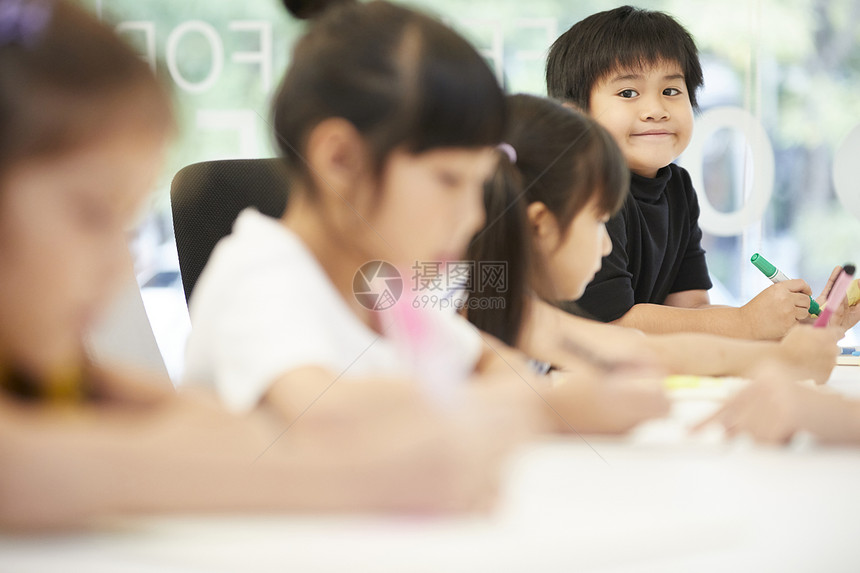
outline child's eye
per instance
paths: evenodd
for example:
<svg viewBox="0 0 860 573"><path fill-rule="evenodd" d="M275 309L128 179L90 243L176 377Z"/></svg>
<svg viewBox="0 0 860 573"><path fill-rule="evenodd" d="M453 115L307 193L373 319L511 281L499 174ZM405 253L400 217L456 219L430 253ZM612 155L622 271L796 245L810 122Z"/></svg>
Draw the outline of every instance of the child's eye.
<svg viewBox="0 0 860 573"><path fill-rule="evenodd" d="M72 211L81 225L91 231L101 231L110 228L114 223L114 215L111 209L101 201L92 197L82 195L77 197L72 207Z"/></svg>
<svg viewBox="0 0 860 573"><path fill-rule="evenodd" d="M640 94L634 90L632 89L626 89L621 91L618 95L623 98L628 99L635 97Z"/></svg>
<svg viewBox="0 0 860 573"><path fill-rule="evenodd" d="M443 186L451 188L460 186L461 181L460 177L452 173L448 172L439 172L437 175L440 182Z"/></svg>
<svg viewBox="0 0 860 573"><path fill-rule="evenodd" d="M667 88L663 90L663 95L668 96L673 96L680 95L681 93L680 89L674 88Z"/></svg>

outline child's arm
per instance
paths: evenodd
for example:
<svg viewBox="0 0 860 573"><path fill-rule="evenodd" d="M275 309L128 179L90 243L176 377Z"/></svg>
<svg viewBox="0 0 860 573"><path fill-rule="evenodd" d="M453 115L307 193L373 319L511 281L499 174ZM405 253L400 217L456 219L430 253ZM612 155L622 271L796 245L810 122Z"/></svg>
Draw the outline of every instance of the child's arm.
<svg viewBox="0 0 860 573"><path fill-rule="evenodd" d="M653 349L662 359L665 366L675 373L680 373L713 376L749 376L756 372L762 362L774 360L794 369L799 378L810 379L822 384L827 381L836 363L836 356L839 352L837 344L842 335L837 329L816 329L806 326L798 326L790 331L780 342L739 340L714 335L695 333L667 335L649 335L645 337L645 344Z"/></svg>
<svg viewBox="0 0 860 573"><path fill-rule="evenodd" d="M759 441L767 443L785 443L799 430L809 431L826 443L860 443L860 402L838 395L805 386L792 381L796 376L780 366L775 366L769 371L762 371L756 380L728 401L721 409L695 427L694 431L715 422L725 426L728 437L746 433Z"/></svg>
<svg viewBox="0 0 860 573"><path fill-rule="evenodd" d="M706 294L702 296L703 291L687 291L668 295L664 305L650 304L636 304L624 315L612 323L652 333L685 332L705 332L738 338L774 340L782 338L797 323L808 317L809 297L812 291L804 281L797 279L772 285L764 290L747 304L739 308L710 306Z"/></svg>
<svg viewBox="0 0 860 573"><path fill-rule="evenodd" d="M841 335L834 329L795 328L780 343L740 340L702 333L667 334L661 335L643 334L639 331L614 325L609 325L571 315L545 302L535 300L522 340L523 349L528 354L563 367L570 367L583 361L582 356L570 353L560 341L567 337L588 348L596 355L609 362L632 362L658 365L673 373L716 376L725 375L746 375L761 362L770 358L784 361L818 382L826 381L835 363L836 343Z"/></svg>
<svg viewBox="0 0 860 573"><path fill-rule="evenodd" d="M636 369L620 369L612 375L589 364L579 363L549 376L538 376L532 373L521 356L515 351L508 349L496 355L495 360L488 357L483 374L479 379L509 382L506 387L524 403L537 400L543 411L543 425L547 430L562 433L603 434L623 434L646 420L667 415L669 403L661 384L662 375L653 379L651 371Z"/></svg>
<svg viewBox="0 0 860 573"><path fill-rule="evenodd" d="M525 315L525 321L519 341L519 346L523 352L534 358L566 369L573 368L578 364L589 365L589 358L594 358L611 363L631 362L654 365L658 365L660 361L644 343L645 335L639 330L594 321L570 314L553 305L533 296L529 303L529 310ZM574 345L564 344L568 339L572 341ZM576 347L579 351L586 348L587 352L575 352Z"/></svg>
<svg viewBox="0 0 860 573"><path fill-rule="evenodd" d="M3 401L0 405L0 456L4 470L0 474L0 526L7 528L42 528L65 527L99 516L130 512L160 512L164 511L286 508L302 503L293 488L278 488L276 482L295 483L312 497L319 495L301 477L302 468L283 457L267 461L255 469L250 466L255 450L260 452L270 431L262 432L256 421L243 420L201 403L176 398L144 411L105 407L63 411L22 407Z"/></svg>
<svg viewBox="0 0 860 573"><path fill-rule="evenodd" d="M467 400L461 412L441 413L418 395L381 393L346 382L334 385L293 425L269 405L242 416L228 414L213 401L199 396L174 396L147 408L97 406L71 410L30 409L0 400L0 528L63 527L114 514L203 511L364 510L452 510L486 506L493 495L504 455L525 433L516 408L509 403Z"/></svg>
<svg viewBox="0 0 860 573"><path fill-rule="evenodd" d="M659 383L634 379L653 374L652 369L619 369L617 375L611 376L601 366L604 359L595 355L592 362L579 355L565 355L561 352L546 351L552 346L557 346L557 340L545 335L547 330L535 328L534 316L540 316L542 322L555 316L581 320L535 298L527 314L532 320L527 323L521 336L521 347L531 357L554 364L563 369L548 376L537 376L531 371L521 352L507 347L502 342L482 333L487 350L479 365L479 377L487 379L507 379L512 387L527 390L521 399L539 397L544 413L544 422L549 430L564 433L572 432L613 434L626 432L643 421L665 415L668 409L668 401ZM628 329L600 325L595 334L612 338L610 331L639 340L643 335ZM620 341L615 337L614 347L619 347Z"/></svg>
<svg viewBox="0 0 860 573"><path fill-rule="evenodd" d="M665 416L669 412L670 404L659 379L637 377L637 371L620 372L609 377L595 371L592 377L561 375L555 386L543 394L552 411L551 419L560 433L572 432L583 434L621 434L648 420Z"/></svg>

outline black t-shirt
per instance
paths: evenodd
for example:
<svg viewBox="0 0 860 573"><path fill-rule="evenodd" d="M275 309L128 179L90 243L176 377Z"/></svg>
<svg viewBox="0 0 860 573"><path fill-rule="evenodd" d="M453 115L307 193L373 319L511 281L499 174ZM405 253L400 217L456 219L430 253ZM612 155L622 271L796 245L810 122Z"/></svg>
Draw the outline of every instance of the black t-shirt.
<svg viewBox="0 0 860 573"><path fill-rule="evenodd" d="M631 173L631 191L622 208L606 225L612 241L613 251L603 259L602 267L579 300L578 306L593 317L607 322L621 318L635 303L663 303L669 294L690 290L708 290L712 287L701 243L702 232L698 224L699 206L689 175L683 168L672 164L659 170L655 178L647 178Z"/></svg>

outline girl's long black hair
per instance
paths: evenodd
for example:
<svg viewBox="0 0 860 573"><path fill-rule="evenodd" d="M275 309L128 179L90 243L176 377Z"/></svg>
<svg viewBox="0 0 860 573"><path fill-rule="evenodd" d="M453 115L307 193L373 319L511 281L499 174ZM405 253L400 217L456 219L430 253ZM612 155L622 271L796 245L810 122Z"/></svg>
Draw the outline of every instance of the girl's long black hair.
<svg viewBox="0 0 860 573"><path fill-rule="evenodd" d="M506 285L485 287L478 275L466 315L473 324L512 346L517 345L527 313L530 292L547 299L552 290L548 284L542 262L533 249L527 213L528 204L541 201L556 218L563 233L567 233L574 217L595 197L599 211L612 215L620 209L628 193L629 172L622 154L609 133L590 117L548 99L527 95L515 95L507 97L508 125L503 141L516 151L516 160L512 163L505 153L500 153L498 169L485 186L486 226L473 238L468 251L468 259L478 262L504 262L507 266Z"/></svg>

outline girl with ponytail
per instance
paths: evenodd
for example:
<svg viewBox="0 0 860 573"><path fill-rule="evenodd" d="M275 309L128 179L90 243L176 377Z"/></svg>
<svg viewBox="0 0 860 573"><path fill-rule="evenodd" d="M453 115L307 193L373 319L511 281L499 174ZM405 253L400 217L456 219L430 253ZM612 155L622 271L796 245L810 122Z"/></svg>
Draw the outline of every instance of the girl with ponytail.
<svg viewBox="0 0 860 573"><path fill-rule="evenodd" d="M508 96L508 123L504 140L513 152L501 155L499 168L485 188L487 226L476 234L469 248L469 257L479 261L506 261L510 267L508 302L502 310L472 311L481 304L468 305L467 316L475 325L519 348L533 358L564 369L591 367L603 372L627 365L641 364L659 367L670 373L706 375L743 375L753 372L764 356L788 363L802 376L824 382L833 368L838 334L796 328L780 343L743 341L705 334L646 335L631 329L600 323L583 316L574 316L555 307L561 301L577 299L600 267L601 258L612 248L603 224L624 205L629 175L619 149L606 131L592 119L561 104L529 95ZM487 290L469 296L500 296Z"/></svg>
<svg viewBox="0 0 860 573"><path fill-rule="evenodd" d="M288 427L303 428L306 416L325 404L374 408L383 419L399 417L404 426L394 432L409 444L456 427L464 439L454 448L446 441L426 442L428 459L448 448L464 498L468 492L473 503L487 502L503 454L528 432L539 409L534 393L462 316L430 308L416 309L412 269L423 262L438 263L462 258L470 237L484 223L483 182L496 167L495 147L504 133L505 97L488 65L469 43L443 24L414 10L380 1L366 3L289 1L284 2L296 17L312 18L297 44L272 106L274 137L289 177L289 201L282 219L270 219L251 209L239 214L232 233L216 246L190 301L192 331L186 351L186 382L212 388L229 409L242 413L264 410L280 416ZM405 487L423 497L434 489L435 471ZM427 414L404 414L427 403ZM493 384L466 384L479 379Z"/></svg>
<svg viewBox="0 0 860 573"><path fill-rule="evenodd" d="M524 95L508 96L508 122L503 152L497 171L485 187L487 225L472 239L468 255L476 260L505 260L510 266L509 295L512 299L502 313L468 311L468 317L475 324L514 346L520 343L530 294L549 301L577 299L600 266L600 259L611 248L604 224L624 203L629 176L622 156L606 132L587 117L545 99ZM498 296L486 291L480 296Z"/></svg>
<svg viewBox="0 0 860 573"><path fill-rule="evenodd" d="M665 415L668 405L661 389L652 379L655 372L620 369L612 373L591 349L577 344L579 337L564 337L558 332L547 333L556 314L566 314L545 301L578 299L610 247L604 224L621 206L626 195L628 175L624 160L610 136L594 120L545 99L521 94L507 97L508 124L496 172L484 187L487 225L473 237L467 256L470 260L504 262L508 269L508 281L503 290L488 288L469 293L470 301L465 306L467 318L479 328L520 349L540 363L557 367L554 386L541 394L565 420L559 430L574 428L578 433L621 433L650 418ZM504 305L481 304L480 298L504 298ZM644 378L634 381L626 379L632 375Z"/></svg>

